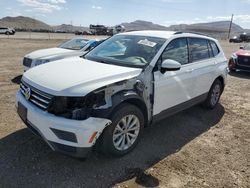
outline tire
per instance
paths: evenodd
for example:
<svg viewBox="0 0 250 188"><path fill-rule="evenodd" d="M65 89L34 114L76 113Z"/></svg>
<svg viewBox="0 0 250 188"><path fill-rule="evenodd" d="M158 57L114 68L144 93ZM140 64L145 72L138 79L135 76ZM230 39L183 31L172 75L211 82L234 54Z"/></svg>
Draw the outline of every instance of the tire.
<svg viewBox="0 0 250 188"><path fill-rule="evenodd" d="M133 150L137 144L142 134L144 126L144 118L143 114L140 109L135 106L128 103L124 103L117 107L111 118L112 122L104 131L102 135L101 134L101 139L99 144L98 147L104 154L118 157L126 154ZM130 132L128 128L126 131L126 126L123 122L130 122L130 125L132 126ZM135 138L131 137L135 135ZM130 138L130 142L128 141ZM131 117L130 121L129 120Z"/></svg>
<svg viewBox="0 0 250 188"><path fill-rule="evenodd" d="M9 35L10 35L10 32L8 31L4 34Z"/></svg>
<svg viewBox="0 0 250 188"><path fill-rule="evenodd" d="M206 100L204 101L203 106L206 108L210 109L214 109L218 103L220 99L221 93L222 95L223 87L222 82L218 79L216 79L212 85L210 89Z"/></svg>

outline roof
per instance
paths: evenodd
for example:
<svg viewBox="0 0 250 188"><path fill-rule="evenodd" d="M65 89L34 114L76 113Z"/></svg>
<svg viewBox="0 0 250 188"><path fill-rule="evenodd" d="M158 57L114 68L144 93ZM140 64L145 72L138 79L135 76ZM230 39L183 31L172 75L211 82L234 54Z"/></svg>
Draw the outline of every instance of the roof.
<svg viewBox="0 0 250 188"><path fill-rule="evenodd" d="M179 37L195 37L204 38L212 40L217 40L215 39L205 35L189 32L184 32L168 31L152 30L144 30L140 31L134 31L123 33L120 34L132 35L147 36L154 37L158 37L168 39L173 36L175 35Z"/></svg>
<svg viewBox="0 0 250 188"><path fill-rule="evenodd" d="M144 30L140 31L135 31L123 33L120 34L133 35L145 36L154 37L158 37L167 39L174 35L175 32L171 31L166 31L150 30Z"/></svg>

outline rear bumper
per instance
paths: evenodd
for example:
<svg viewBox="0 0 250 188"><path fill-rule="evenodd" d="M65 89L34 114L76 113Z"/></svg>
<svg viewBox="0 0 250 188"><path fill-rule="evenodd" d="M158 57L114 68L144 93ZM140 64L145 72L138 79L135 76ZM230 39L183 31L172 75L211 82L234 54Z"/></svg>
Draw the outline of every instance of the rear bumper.
<svg viewBox="0 0 250 188"><path fill-rule="evenodd" d="M233 69L245 70L250 71L250 66L244 66L237 64L236 64Z"/></svg>
<svg viewBox="0 0 250 188"><path fill-rule="evenodd" d="M231 58L228 63L228 66L229 70L243 70L250 71L250 62L249 65L243 65L237 61L239 61L240 60L233 58Z"/></svg>
<svg viewBox="0 0 250 188"><path fill-rule="evenodd" d="M22 119L28 128L34 133L42 138L54 151L58 151L71 156L76 157L84 157L94 144L106 126L112 122L110 120L102 118L97 118L91 117L85 120L73 120L60 117L54 115L46 112L40 109L25 99L19 90L16 95L16 106L20 105L24 106L27 110L27 114L26 119ZM21 118L20 112L19 113Z"/></svg>

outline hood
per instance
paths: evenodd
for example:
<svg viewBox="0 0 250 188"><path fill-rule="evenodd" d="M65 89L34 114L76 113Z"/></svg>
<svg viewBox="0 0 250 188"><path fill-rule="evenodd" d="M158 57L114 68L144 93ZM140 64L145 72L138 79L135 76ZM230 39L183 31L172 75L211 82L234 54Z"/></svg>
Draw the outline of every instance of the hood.
<svg viewBox="0 0 250 188"><path fill-rule="evenodd" d="M242 50L238 50L236 53L236 55L247 56L249 56L250 58L250 51L249 50L245 50L241 49Z"/></svg>
<svg viewBox="0 0 250 188"><path fill-rule="evenodd" d="M28 84L44 92L57 96L84 96L90 92L101 87L117 82L132 78L137 76L141 73L142 69L138 68L132 68L100 63L92 61L77 57L56 61L38 66L33 68L26 72L24 74L22 79Z"/></svg>
<svg viewBox="0 0 250 188"><path fill-rule="evenodd" d="M68 54L76 52L73 50L66 49L60 48L49 48L47 49L43 49L32 52L31 53L26 55L25 57L32 59L41 59L51 56L56 56Z"/></svg>

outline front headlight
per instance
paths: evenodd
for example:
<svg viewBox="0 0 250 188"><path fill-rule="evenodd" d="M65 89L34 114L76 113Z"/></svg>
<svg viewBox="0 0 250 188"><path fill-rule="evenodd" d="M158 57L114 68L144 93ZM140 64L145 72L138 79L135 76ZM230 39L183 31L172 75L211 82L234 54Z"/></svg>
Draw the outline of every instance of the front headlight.
<svg viewBox="0 0 250 188"><path fill-rule="evenodd" d="M105 104L105 96L104 91L102 91L98 93L91 93L83 97L60 97L58 96L54 97L52 103L49 108L48 111L49 112L56 115L65 117L71 119L83 120L88 118L90 116L91 112L94 108Z"/></svg>
<svg viewBox="0 0 250 188"><path fill-rule="evenodd" d="M45 59L37 59L39 60L35 60L35 66L43 64L49 62L49 60Z"/></svg>

